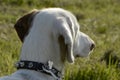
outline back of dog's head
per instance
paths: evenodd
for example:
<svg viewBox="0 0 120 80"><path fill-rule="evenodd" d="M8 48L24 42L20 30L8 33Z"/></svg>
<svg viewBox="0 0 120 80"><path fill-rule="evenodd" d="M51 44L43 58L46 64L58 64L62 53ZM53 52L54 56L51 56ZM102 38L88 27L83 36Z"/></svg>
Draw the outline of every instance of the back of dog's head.
<svg viewBox="0 0 120 80"><path fill-rule="evenodd" d="M34 9L36 10L33 10L30 12L24 15L24 16L17 20L16 25L15 23L14 27L16 30L19 37L22 42L23 42L25 37L28 33L32 24L32 22L34 18L35 15L37 14L38 10Z"/></svg>

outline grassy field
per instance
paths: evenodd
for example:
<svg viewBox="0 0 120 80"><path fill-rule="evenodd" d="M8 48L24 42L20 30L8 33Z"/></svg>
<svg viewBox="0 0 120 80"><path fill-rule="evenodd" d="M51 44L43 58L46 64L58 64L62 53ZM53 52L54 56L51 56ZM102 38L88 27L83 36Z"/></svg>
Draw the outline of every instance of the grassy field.
<svg viewBox="0 0 120 80"><path fill-rule="evenodd" d="M120 80L120 70L115 68L116 67L112 66L106 67L105 62L99 62L99 60L104 53L106 51L112 49L116 52L119 57L120 55L120 1L118 0L0 0L0 76L8 75L15 71L16 70L14 66L14 64L19 58L20 49L22 44L19 39L13 27L17 19L22 16L22 15L35 8L40 9L50 7L60 7L68 10L75 14L81 26L80 30L84 32L90 36L95 42L96 43L96 47L92 54L87 58L80 58L76 60L74 65L72 64L67 64L66 67L65 77L64 80Z"/></svg>

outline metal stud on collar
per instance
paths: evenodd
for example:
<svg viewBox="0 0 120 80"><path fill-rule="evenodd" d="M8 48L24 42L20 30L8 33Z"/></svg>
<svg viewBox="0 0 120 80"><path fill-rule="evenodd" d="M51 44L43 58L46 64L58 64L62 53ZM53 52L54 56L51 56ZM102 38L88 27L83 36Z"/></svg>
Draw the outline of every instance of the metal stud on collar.
<svg viewBox="0 0 120 80"><path fill-rule="evenodd" d="M19 65L22 67L25 65L24 62L20 62Z"/></svg>
<svg viewBox="0 0 120 80"><path fill-rule="evenodd" d="M30 68L34 67L33 66L33 63L31 61L28 66Z"/></svg>

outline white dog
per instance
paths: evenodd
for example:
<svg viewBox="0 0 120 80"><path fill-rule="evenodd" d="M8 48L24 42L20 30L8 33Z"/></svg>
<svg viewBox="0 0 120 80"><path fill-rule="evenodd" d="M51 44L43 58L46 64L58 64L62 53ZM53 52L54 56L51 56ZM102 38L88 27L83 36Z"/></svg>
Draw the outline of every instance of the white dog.
<svg viewBox="0 0 120 80"><path fill-rule="evenodd" d="M20 61L16 64L16 66L18 69L16 72L9 76L8 76L1 78L0 79L1 80L61 80L62 78L62 73L64 72L63 68L64 69L65 62L68 61L69 63L73 63L75 58L78 57L84 57L88 56L90 52L94 47L94 41L89 37L85 34L79 31L80 29L79 30L80 27L74 15L68 11L58 8L47 8L49 9L38 10L34 10L20 18L15 25L15 28L17 32L19 37L23 43L21 51Z"/></svg>

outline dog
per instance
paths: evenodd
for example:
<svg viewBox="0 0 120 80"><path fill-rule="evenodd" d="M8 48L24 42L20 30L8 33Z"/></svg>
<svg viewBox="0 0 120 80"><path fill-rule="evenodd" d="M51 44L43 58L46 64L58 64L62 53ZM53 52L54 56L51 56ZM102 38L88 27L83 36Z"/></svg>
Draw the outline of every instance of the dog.
<svg viewBox="0 0 120 80"><path fill-rule="evenodd" d="M75 58L80 57L87 57L93 49L95 47L95 43L94 42L89 36L84 33L80 31L80 27L75 16L70 12L66 10L59 8L45 8L47 9L38 10L36 9L26 14L22 17L18 19L14 27L22 43L23 43L22 46L21 50L20 59L16 64L16 66L18 70L14 73L12 75L0 78L0 80L62 80L62 77L64 73L64 68L66 61L70 63L74 63Z"/></svg>

